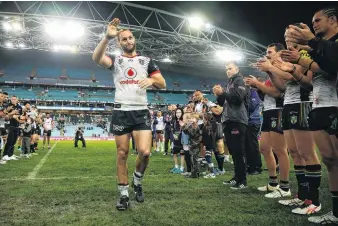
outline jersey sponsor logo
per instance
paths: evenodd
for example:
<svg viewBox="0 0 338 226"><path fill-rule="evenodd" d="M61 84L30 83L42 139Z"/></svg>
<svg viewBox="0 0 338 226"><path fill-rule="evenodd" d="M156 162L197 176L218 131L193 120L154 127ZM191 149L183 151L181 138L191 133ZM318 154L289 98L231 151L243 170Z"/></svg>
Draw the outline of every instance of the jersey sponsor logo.
<svg viewBox="0 0 338 226"><path fill-rule="evenodd" d="M124 130L124 126L114 125L113 124L113 129L112 127L113 131L120 131L120 132Z"/></svg>
<svg viewBox="0 0 338 226"><path fill-rule="evenodd" d="M127 85L132 84L139 84L140 80L136 80L130 79L132 80L124 80L120 81L120 84L129 84Z"/></svg>
<svg viewBox="0 0 338 226"><path fill-rule="evenodd" d="M237 129L232 129L231 132L231 134L236 135L240 134L239 133L239 130Z"/></svg>
<svg viewBox="0 0 338 226"><path fill-rule="evenodd" d="M124 72L124 76L129 79L132 79L136 77L137 76L137 72L134 68L130 67L128 67Z"/></svg>
<svg viewBox="0 0 338 226"><path fill-rule="evenodd" d="M139 63L143 66L145 63L144 59L139 59Z"/></svg>

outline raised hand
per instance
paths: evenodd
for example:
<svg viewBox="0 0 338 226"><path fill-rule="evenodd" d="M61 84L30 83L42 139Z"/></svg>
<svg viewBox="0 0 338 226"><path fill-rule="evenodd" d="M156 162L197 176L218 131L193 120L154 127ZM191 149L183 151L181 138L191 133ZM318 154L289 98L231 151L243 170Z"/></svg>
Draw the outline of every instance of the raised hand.
<svg viewBox="0 0 338 226"><path fill-rule="evenodd" d="M256 87L256 84L259 82L255 76L249 75L249 77L244 79L245 85L251 86L252 87Z"/></svg>
<svg viewBox="0 0 338 226"><path fill-rule="evenodd" d="M287 62L298 63L299 60L301 56L298 50L293 47L290 47L289 50L282 50L281 52L281 56L282 60Z"/></svg>
<svg viewBox="0 0 338 226"><path fill-rule="evenodd" d="M114 39L113 38L117 37L120 31L119 29L118 31L118 27L120 23L120 20L118 18L114 18L108 25L106 33L106 37L110 39Z"/></svg>
<svg viewBox="0 0 338 226"><path fill-rule="evenodd" d="M286 41L302 44L307 44L311 39L315 38L315 35L312 33L310 28L305 24L301 23L300 25L302 28L292 25L289 26L285 34L285 37Z"/></svg>
<svg viewBox="0 0 338 226"><path fill-rule="evenodd" d="M270 60L265 57L264 56L264 60L261 60L254 64L253 65L255 68L259 70L264 72L268 72L270 69L272 65L270 61Z"/></svg>
<svg viewBox="0 0 338 226"><path fill-rule="evenodd" d="M294 65L291 63L282 61L278 59L274 61L273 64L276 67L281 70L285 72L292 72L294 68Z"/></svg>
<svg viewBox="0 0 338 226"><path fill-rule="evenodd" d="M222 95L223 91L223 89L220 85L216 85L213 87L213 91L214 95L218 96Z"/></svg>

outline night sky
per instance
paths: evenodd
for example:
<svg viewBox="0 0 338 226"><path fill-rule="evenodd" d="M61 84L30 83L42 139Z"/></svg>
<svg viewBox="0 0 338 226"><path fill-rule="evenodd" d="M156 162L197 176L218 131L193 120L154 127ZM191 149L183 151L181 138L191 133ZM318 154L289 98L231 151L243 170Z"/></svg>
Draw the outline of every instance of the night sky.
<svg viewBox="0 0 338 226"><path fill-rule="evenodd" d="M280 42L284 43L284 38L283 38L285 27L291 23L302 22L311 25L313 14L319 9L330 6L338 6L338 2L318 2L277 2L273 1L269 2L207 2L205 1L199 2L143 2L134 2L133 3L160 9L174 13L188 16L194 13L198 13L209 19L210 23L223 29L231 31L265 45L275 42Z"/></svg>

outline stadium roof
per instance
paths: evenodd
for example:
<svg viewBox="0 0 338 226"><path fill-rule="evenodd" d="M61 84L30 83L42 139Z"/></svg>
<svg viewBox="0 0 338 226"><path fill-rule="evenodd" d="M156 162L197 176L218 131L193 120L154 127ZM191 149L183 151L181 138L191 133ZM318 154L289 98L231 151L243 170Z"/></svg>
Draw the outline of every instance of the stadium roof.
<svg viewBox="0 0 338 226"><path fill-rule="evenodd" d="M61 2L47 1L25 2L14 1L8 2L1 1L0 6L0 20L1 24L0 31L0 47L5 48L33 49L47 51L69 51L80 54L91 54L98 43L104 35L107 24L115 17L120 18L122 27L131 29L137 39L137 48L142 54L150 56L156 60L166 63L188 66L222 67L225 59L242 61L241 65L245 67L251 62L262 56L265 51L265 46L247 38L212 25L207 20L196 17L190 18L160 10L126 2ZM116 40L109 47L108 51L113 54L119 54Z"/></svg>

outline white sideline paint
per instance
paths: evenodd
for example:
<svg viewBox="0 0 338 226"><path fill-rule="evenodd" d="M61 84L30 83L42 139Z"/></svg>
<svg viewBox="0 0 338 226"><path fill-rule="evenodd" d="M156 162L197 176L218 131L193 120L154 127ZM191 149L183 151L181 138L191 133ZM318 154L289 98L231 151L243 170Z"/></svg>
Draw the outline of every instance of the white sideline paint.
<svg viewBox="0 0 338 226"><path fill-rule="evenodd" d="M96 176L92 177L53 177L35 178L37 177L31 178L27 178L29 177L23 178L16 178L0 179L0 181L18 181L35 180L55 180L78 179L92 179L90 180L97 179L112 178L112 181L117 181L116 176ZM160 175L148 175L145 177L153 177L155 178L159 176Z"/></svg>
<svg viewBox="0 0 338 226"><path fill-rule="evenodd" d="M46 161L48 157L51 153L59 141L57 141L45 155L35 167L32 172L31 171L26 179L30 180L35 179L38 172Z"/></svg>

